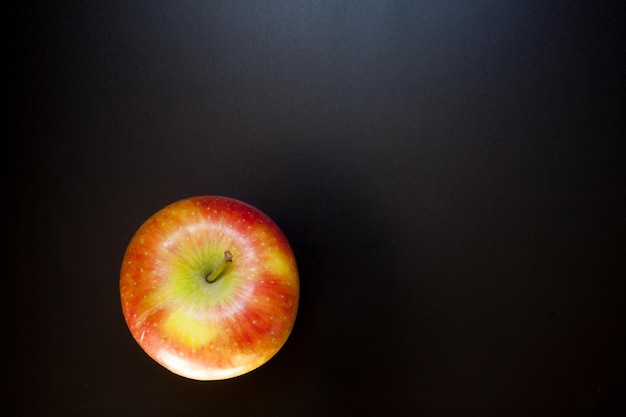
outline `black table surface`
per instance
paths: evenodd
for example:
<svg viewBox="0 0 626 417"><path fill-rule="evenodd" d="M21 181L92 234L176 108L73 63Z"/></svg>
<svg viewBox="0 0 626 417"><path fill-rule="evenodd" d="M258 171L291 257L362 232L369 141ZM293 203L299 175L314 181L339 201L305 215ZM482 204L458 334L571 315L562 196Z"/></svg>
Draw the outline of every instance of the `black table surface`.
<svg viewBox="0 0 626 417"><path fill-rule="evenodd" d="M626 154L624 121L625 55L624 7L621 2L381 1L332 1L196 1L22 2L4 12L10 23L9 138L5 143L7 248L4 313L6 403L14 416L366 416L625 416L626 347L623 322L626 268ZM120 261L133 232L151 213L180 198L207 194L225 195L249 202L272 217L289 238L298 261L302 289L298 319L287 344L269 363L247 375L222 382L197 382L176 376L153 362L133 340L122 317L118 289Z"/></svg>

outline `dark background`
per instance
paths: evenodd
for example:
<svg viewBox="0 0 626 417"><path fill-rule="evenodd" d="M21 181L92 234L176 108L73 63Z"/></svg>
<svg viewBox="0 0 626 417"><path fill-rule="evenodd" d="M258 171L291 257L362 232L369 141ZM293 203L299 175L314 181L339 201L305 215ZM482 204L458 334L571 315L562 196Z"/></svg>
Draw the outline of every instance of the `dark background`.
<svg viewBox="0 0 626 417"><path fill-rule="evenodd" d="M4 142L8 271L4 274L5 393L12 416L344 416L348 415L493 416L619 416L625 409L626 348L623 321L626 268L626 181L624 136L625 43L624 2L474 1L106 1L20 2L18 6L3 6L9 26L9 139ZM278 355L252 374L222 382L194 382L167 372L143 353L126 328L119 303L118 285L120 261L132 234L149 215L177 199L202 194L224 194L253 204L271 216L289 237L298 260L301 277L301 305L294 332Z"/></svg>

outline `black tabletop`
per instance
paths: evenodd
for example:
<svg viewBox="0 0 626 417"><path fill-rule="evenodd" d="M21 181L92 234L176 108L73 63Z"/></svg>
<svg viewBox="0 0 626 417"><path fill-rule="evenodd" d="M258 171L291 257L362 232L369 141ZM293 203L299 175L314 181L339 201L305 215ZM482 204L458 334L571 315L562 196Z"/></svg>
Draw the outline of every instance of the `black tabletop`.
<svg viewBox="0 0 626 417"><path fill-rule="evenodd" d="M11 133L6 144L8 249L4 314L8 403L15 416L351 416L618 416L625 408L624 278L626 274L626 180L623 112L625 55L624 6L619 2L510 2L332 1L202 2L198 1L24 2L4 15L16 28L9 34ZM271 216L288 237L298 260L301 283L300 309L294 330L283 349L267 364L248 375L221 382L196 382L174 375L151 360L134 341L125 324L119 300L119 269L126 245L139 225L155 211L181 198L206 194L226 195L248 202Z"/></svg>

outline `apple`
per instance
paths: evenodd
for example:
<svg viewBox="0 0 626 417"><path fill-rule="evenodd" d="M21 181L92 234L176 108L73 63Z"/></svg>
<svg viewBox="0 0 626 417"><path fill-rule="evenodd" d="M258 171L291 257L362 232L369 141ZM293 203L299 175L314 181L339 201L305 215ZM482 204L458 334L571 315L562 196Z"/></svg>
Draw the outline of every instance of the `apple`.
<svg viewBox="0 0 626 417"><path fill-rule="evenodd" d="M277 225L259 209L238 200L219 196L197 196L178 201L158 211L143 223L132 238L125 252L120 274L120 293L123 316L133 337L150 357L175 374L197 380L219 380L240 376L263 365L279 351L290 335L296 318L299 298L299 277L294 255L287 239Z"/></svg>

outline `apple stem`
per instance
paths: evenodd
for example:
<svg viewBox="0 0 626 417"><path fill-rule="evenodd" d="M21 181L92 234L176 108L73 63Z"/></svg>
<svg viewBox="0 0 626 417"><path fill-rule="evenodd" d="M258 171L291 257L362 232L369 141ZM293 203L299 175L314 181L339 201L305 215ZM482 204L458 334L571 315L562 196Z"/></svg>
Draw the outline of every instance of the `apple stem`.
<svg viewBox="0 0 626 417"><path fill-rule="evenodd" d="M222 261L214 271L209 274L206 278L207 283L212 283L216 281L220 276L226 267L233 259L232 253L228 250L224 252L224 256Z"/></svg>

